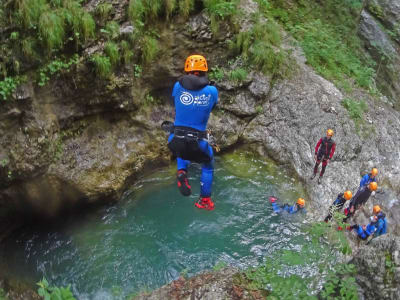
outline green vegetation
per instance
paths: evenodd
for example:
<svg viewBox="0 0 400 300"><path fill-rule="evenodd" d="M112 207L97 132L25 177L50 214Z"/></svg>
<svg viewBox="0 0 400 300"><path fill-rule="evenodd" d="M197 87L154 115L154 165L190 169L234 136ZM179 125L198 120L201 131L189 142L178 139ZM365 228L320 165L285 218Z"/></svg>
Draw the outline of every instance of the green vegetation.
<svg viewBox="0 0 400 300"><path fill-rule="evenodd" d="M110 41L105 44L104 51L107 55L108 56L112 66L114 66L118 65L119 62L121 57L120 58L120 54L118 46L116 43Z"/></svg>
<svg viewBox="0 0 400 300"><path fill-rule="evenodd" d="M6 293L4 290L5 289L0 288L0 300L8 300L8 296L7 298Z"/></svg>
<svg viewBox="0 0 400 300"><path fill-rule="evenodd" d="M155 57L159 51L159 47L158 43L156 39L150 36L145 36L142 41L142 61L145 65L146 64L150 63Z"/></svg>
<svg viewBox="0 0 400 300"><path fill-rule="evenodd" d="M389 251L386 251L385 256L385 271L384 282L387 284L393 281L394 280L396 264L395 263L393 260L392 255Z"/></svg>
<svg viewBox="0 0 400 300"><path fill-rule="evenodd" d="M96 9L96 14L102 22L106 21L109 17L113 10L113 7L111 3L105 2L107 3L102 3L97 6Z"/></svg>
<svg viewBox="0 0 400 300"><path fill-rule="evenodd" d="M347 253L349 248L347 241L342 231L335 230L336 224L330 225L323 222L314 224L309 229L311 239L310 243L302 247L301 251L289 250L284 250L274 255L274 258L267 258L263 266L248 270L243 274L235 278L236 284L250 291L256 291L260 292L269 299L358 299L357 290L354 276L356 272L354 265L344 264L336 264L330 271L328 268L329 264L333 262L334 256L334 252L338 250ZM318 267L319 274L312 277L306 277L302 274L296 274L295 271L285 272L285 270L294 269L299 266L305 266L307 265L313 265ZM319 296L313 294L314 289L309 287L321 282L321 278L325 278L325 282L323 290Z"/></svg>
<svg viewBox="0 0 400 300"><path fill-rule="evenodd" d="M142 28L157 19L161 17L165 17L167 19L175 12L179 13L185 17L187 17L193 9L195 1L193 0L179 0L181 1L173 0L130 0L128 10L128 14L131 20L136 26L138 28Z"/></svg>
<svg viewBox="0 0 400 300"><path fill-rule="evenodd" d="M356 275L357 271L354 265L350 264L338 264L334 270L329 272L323 289L321 293L321 299L345 299L354 300L358 299L358 293L356 284L354 276Z"/></svg>
<svg viewBox="0 0 400 300"><path fill-rule="evenodd" d="M122 58L123 62L127 65L129 64L133 61L134 55L133 50L132 52L131 47L129 43L128 42L124 40L125 41L122 41L120 45Z"/></svg>
<svg viewBox="0 0 400 300"><path fill-rule="evenodd" d="M224 72L221 68L217 67L212 67L210 71L208 73L208 78L213 81L220 81L224 79Z"/></svg>
<svg viewBox="0 0 400 300"><path fill-rule="evenodd" d="M8 100L11 96L16 90L21 81L21 78L18 76L14 77L5 77L4 80L0 81L0 95L2 100Z"/></svg>
<svg viewBox="0 0 400 300"><path fill-rule="evenodd" d="M227 1L221 0L204 0L204 5L207 11L210 16L211 23L210 25L211 29L214 34L218 32L220 22L228 20L232 18L238 13L237 6L239 2L238 0Z"/></svg>
<svg viewBox="0 0 400 300"><path fill-rule="evenodd" d="M112 65L110 60L108 57L98 54L96 54L92 56L91 60L94 64L96 74L101 78L105 79L109 77L111 75L112 71Z"/></svg>
<svg viewBox="0 0 400 300"><path fill-rule="evenodd" d="M351 84L348 79L353 78L356 85L368 89L372 87L375 75L374 68L375 64L370 58L363 56L362 44L357 34L360 16L363 5L363 0L328 0L321 2L317 2L309 0L304 0L291 2L279 0L258 0L264 9L264 15L273 18L283 25L286 30L290 32L297 39L304 50L308 63L323 76L346 89L351 89Z"/></svg>
<svg viewBox="0 0 400 300"><path fill-rule="evenodd" d="M48 281L44 278L36 284L39 286L38 291L39 296L40 296L45 300L76 300L71 291L69 286L65 288L61 287L53 287L49 285Z"/></svg>
<svg viewBox="0 0 400 300"><path fill-rule="evenodd" d="M343 100L341 104L345 107L349 114L350 118L354 121L356 128L357 131L359 131L360 127L361 126L365 123L364 118L364 113L368 112L368 107L365 101L362 100L358 101L351 99L347 98Z"/></svg>
<svg viewBox="0 0 400 300"><path fill-rule="evenodd" d="M114 21L111 21L106 24L105 29L99 30L104 33L108 39L115 39L119 37L120 33L120 27L118 23Z"/></svg>
<svg viewBox="0 0 400 300"><path fill-rule="evenodd" d="M238 68L231 71L229 76L230 80L234 81L235 82L242 82L247 79L248 73L245 69L241 68Z"/></svg>
<svg viewBox="0 0 400 300"><path fill-rule="evenodd" d="M133 74L135 78L140 78L142 75L142 71L143 71L141 66L136 64L132 67L134 67L133 71L135 72Z"/></svg>
<svg viewBox="0 0 400 300"><path fill-rule="evenodd" d="M64 59L56 59L52 61L43 67L39 69L39 74L38 85L42 87L43 86L48 82L53 75L62 73L64 71L69 71L73 65L76 65L79 61L79 57L76 53L73 57L68 60Z"/></svg>
<svg viewBox="0 0 400 300"><path fill-rule="evenodd" d="M268 22L260 22L260 16L255 15L256 22L251 30L239 33L234 40L230 42L230 49L233 55L241 55L245 63L250 64L255 68L266 74L271 74L275 79L287 77L294 71L294 62L291 58L291 51L288 51L281 48L281 40L282 40L279 26L274 21Z"/></svg>
<svg viewBox="0 0 400 300"><path fill-rule="evenodd" d="M213 271L219 272L217 271L219 271L226 267L227 267L227 263L222 261L217 262L214 266L213 269Z"/></svg>

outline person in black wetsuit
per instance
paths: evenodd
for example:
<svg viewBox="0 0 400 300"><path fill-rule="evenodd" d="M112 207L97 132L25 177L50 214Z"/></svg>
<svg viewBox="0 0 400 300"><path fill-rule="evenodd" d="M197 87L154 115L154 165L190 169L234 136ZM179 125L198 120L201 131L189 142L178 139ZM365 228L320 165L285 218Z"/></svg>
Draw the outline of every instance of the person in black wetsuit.
<svg viewBox="0 0 400 300"><path fill-rule="evenodd" d="M345 216L346 214L345 222L349 218L353 216L356 210L367 202L372 193L372 192L377 190L378 186L376 182L371 182L370 184L358 190L356 194L351 201L348 208L345 209Z"/></svg>
<svg viewBox="0 0 400 300"><path fill-rule="evenodd" d="M325 170L330 159L332 159L333 155L335 151L336 145L332 138L333 134L334 136L334 132L332 129L328 129L326 133L326 137L321 138L318 142L315 148L315 157L314 157L316 162L314 167L313 174L310 179L314 179L318 171L319 164L320 164L322 160L322 167L318 180L318 184L321 184L322 178L325 172Z"/></svg>
<svg viewBox="0 0 400 300"><path fill-rule="evenodd" d="M335 212L338 211L343 208L344 204L352 198L352 192L348 190L343 193L338 194L337 198L336 199L329 208L329 212L324 221L327 222L330 220Z"/></svg>

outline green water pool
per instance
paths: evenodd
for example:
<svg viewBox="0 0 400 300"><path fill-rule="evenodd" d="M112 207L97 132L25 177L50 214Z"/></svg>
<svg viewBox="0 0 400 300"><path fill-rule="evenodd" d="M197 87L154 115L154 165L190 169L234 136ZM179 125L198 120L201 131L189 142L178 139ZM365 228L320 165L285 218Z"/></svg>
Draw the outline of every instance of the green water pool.
<svg viewBox="0 0 400 300"><path fill-rule="evenodd" d="M51 284L62 286L70 284L75 295L80 299L124 299L128 295L140 291L154 289L175 279L183 273L189 276L211 268L220 263L242 268L260 265L266 256L272 256L284 249L298 250L307 242L307 234L303 229L306 222L304 215L292 216L274 214L268 200L268 195L275 195L291 203L304 194L301 185L269 161L241 149L216 159L213 197L216 207L214 211L199 210L193 206L198 197L199 189L200 166L194 165L189 168L189 176L194 195L187 197L181 196L176 188L174 167L160 170L138 182L127 191L118 203L70 218L56 226L23 228L0 246L0 274L32 285L43 277L47 278Z"/></svg>

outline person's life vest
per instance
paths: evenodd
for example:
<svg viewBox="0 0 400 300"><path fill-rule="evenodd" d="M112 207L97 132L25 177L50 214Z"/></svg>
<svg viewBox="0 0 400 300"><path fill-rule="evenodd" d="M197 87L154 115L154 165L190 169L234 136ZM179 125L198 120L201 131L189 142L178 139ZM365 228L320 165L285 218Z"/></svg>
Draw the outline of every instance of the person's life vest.
<svg viewBox="0 0 400 300"><path fill-rule="evenodd" d="M323 137L322 140L319 151L321 153L326 157L329 157L331 152L331 150L333 146L335 143L332 138L328 139L327 137Z"/></svg>

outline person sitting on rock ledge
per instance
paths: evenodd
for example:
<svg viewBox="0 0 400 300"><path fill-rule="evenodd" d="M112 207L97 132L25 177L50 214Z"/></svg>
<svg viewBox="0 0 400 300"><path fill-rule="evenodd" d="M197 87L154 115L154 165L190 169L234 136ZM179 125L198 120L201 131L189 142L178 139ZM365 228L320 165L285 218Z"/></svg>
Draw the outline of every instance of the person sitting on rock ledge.
<svg viewBox="0 0 400 300"><path fill-rule="evenodd" d="M347 219L354 215L355 211L358 209L367 202L369 198L372 193L373 192L377 190L378 186L376 182L372 182L367 186L365 186L358 191L351 201L348 208L345 209L345 213L346 217L344 221L347 221Z"/></svg>
<svg viewBox="0 0 400 300"><path fill-rule="evenodd" d="M375 205L373 208L373 215L375 215L378 219L377 229L374 234L375 237L382 235L387 233L387 227L386 216L382 211L379 205Z"/></svg>
<svg viewBox="0 0 400 300"><path fill-rule="evenodd" d="M338 211L343 208L343 207L346 202L347 201L351 200L352 196L352 192L348 190L343 193L338 194L337 198L336 199L329 208L329 212L327 216L324 220L326 222L328 222L332 217L335 212Z"/></svg>
<svg viewBox="0 0 400 300"><path fill-rule="evenodd" d="M376 177L378 173L378 169L376 168L372 168L371 173L368 173L363 176L360 182L359 190L364 187L368 185L372 182L376 182Z"/></svg>
<svg viewBox="0 0 400 300"><path fill-rule="evenodd" d="M314 158L316 162L314 168L313 174L310 179L314 179L318 171L319 164L320 164L322 160L322 167L318 180L318 184L321 184L322 178L324 174L327 165L329 161L333 156L335 151L336 145L332 138L333 134L334 136L334 132L331 128L326 131L326 137L321 138L318 142L315 148L315 156Z"/></svg>
<svg viewBox="0 0 400 300"><path fill-rule="evenodd" d="M209 117L211 112L218 102L218 90L213 86L211 86L206 74L208 67L206 59L200 55L190 55L186 60L184 70L187 74L183 76L175 83L172 94L175 106L175 121L168 140L168 147L177 159L177 185L182 195L187 196L191 195L191 187L189 183L187 174L189 164L193 162L202 163L200 198L195 207L210 210L214 209L214 204L211 199L211 193L213 178L214 165L213 150L208 141L208 135L206 129Z"/></svg>
<svg viewBox="0 0 400 300"><path fill-rule="evenodd" d="M295 204L291 206L288 204L279 205L277 202L278 198L271 196L270 195L269 200L273 208L274 212L279 213L286 212L290 214L293 214L299 212L305 212L305 200L302 198L298 198L298 199Z"/></svg>
<svg viewBox="0 0 400 300"><path fill-rule="evenodd" d="M357 233L358 237L362 239L362 240L366 240L367 238L371 236L372 237L376 230L378 221L378 217L376 216L371 216L369 224L361 226L357 224L348 227L349 230L353 230L354 229Z"/></svg>

